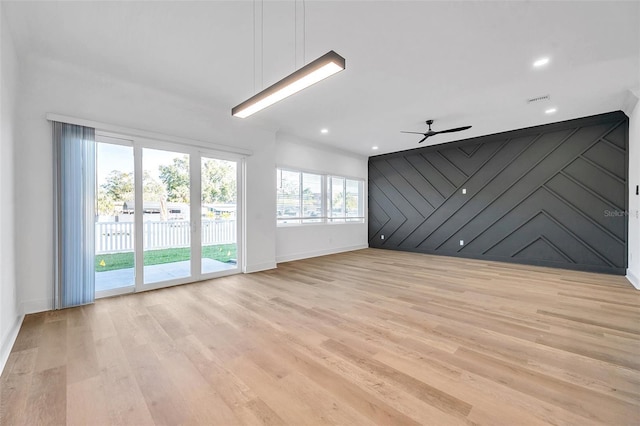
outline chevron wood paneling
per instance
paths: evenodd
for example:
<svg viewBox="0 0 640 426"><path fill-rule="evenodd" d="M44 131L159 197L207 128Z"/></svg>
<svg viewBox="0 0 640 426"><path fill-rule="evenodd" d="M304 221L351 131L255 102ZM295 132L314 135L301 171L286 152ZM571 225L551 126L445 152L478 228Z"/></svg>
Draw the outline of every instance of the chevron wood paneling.
<svg viewBox="0 0 640 426"><path fill-rule="evenodd" d="M625 274L627 259L627 221L628 119L621 111L606 114L373 157L369 158L369 247L542 265L619 274Z"/></svg>

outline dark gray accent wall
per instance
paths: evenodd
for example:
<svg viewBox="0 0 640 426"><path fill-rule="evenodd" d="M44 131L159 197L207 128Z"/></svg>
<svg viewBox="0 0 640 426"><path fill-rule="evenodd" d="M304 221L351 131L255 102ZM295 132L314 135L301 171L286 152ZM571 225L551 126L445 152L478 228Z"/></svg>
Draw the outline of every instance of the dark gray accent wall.
<svg viewBox="0 0 640 426"><path fill-rule="evenodd" d="M628 118L621 111L596 116L372 157L369 161L369 247L549 266L609 273L624 274L627 266L627 220Z"/></svg>

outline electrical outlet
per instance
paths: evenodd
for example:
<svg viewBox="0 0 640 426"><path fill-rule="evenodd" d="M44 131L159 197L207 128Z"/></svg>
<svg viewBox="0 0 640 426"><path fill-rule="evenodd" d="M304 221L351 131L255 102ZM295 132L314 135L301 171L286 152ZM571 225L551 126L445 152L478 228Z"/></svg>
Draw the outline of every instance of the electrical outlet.
<svg viewBox="0 0 640 426"><path fill-rule="evenodd" d="M459 243L460 246L463 246L464 244L464 240L460 240Z"/></svg>
<svg viewBox="0 0 640 426"><path fill-rule="evenodd" d="M380 236L381 240L384 240L385 236L383 235Z"/></svg>
<svg viewBox="0 0 640 426"><path fill-rule="evenodd" d="M467 191L466 188L463 188L462 190L462 194L466 194Z"/></svg>

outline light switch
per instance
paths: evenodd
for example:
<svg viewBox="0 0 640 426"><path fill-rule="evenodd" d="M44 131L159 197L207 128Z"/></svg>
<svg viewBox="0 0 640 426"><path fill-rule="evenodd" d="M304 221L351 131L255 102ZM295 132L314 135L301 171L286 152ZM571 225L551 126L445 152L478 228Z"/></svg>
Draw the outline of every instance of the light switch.
<svg viewBox="0 0 640 426"><path fill-rule="evenodd" d="M466 188L463 188L462 190L462 194L466 194Z"/></svg>

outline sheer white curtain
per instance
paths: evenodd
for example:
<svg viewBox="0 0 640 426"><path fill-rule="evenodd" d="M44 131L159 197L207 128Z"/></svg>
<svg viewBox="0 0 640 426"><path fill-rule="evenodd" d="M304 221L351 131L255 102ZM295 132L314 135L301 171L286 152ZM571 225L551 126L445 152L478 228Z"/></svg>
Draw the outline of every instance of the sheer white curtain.
<svg viewBox="0 0 640 426"><path fill-rule="evenodd" d="M55 206L55 271L54 308L59 309L86 304L94 302L95 294L95 216L95 166L96 160L95 129L91 128L53 121L53 129L55 184L54 188Z"/></svg>

